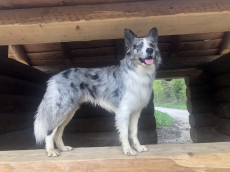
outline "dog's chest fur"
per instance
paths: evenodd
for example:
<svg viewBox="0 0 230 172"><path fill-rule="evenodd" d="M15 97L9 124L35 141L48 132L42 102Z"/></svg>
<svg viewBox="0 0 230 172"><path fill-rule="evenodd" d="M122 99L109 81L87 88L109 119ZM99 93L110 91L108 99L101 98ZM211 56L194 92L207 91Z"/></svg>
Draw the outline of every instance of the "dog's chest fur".
<svg viewBox="0 0 230 172"><path fill-rule="evenodd" d="M139 69L136 70L138 71L129 71L127 77L124 82L126 89L126 90L122 99L121 103L129 104L129 108L130 107L134 108L131 110L134 111L144 108L148 103L151 96L152 91L153 81L155 77L154 70L144 71L143 72L141 68Z"/></svg>

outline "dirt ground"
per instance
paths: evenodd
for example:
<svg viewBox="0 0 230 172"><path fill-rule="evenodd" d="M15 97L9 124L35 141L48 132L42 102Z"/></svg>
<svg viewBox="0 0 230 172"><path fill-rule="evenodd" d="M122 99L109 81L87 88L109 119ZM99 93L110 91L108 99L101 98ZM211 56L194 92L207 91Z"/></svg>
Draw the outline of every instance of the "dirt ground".
<svg viewBox="0 0 230 172"><path fill-rule="evenodd" d="M189 132L190 132L190 126L188 122L188 121L183 120L176 118L174 118L173 121L173 125L170 127L162 127L161 129L157 129L158 139L158 144L188 144L192 143Z"/></svg>

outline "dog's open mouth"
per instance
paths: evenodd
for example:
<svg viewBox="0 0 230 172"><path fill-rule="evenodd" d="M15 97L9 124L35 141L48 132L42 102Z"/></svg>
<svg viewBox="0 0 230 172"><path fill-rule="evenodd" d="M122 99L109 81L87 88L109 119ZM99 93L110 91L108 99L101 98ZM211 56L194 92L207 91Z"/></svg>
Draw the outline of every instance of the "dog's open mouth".
<svg viewBox="0 0 230 172"><path fill-rule="evenodd" d="M145 64L148 65L152 65L154 62L154 60L152 56L148 56L148 57L144 59L140 58L139 59L140 62Z"/></svg>

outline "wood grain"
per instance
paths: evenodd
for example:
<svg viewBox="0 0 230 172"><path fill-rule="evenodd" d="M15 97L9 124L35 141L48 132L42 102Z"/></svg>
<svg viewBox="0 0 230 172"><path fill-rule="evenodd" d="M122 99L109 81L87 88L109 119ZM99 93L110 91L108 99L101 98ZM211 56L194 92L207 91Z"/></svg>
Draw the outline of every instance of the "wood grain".
<svg viewBox="0 0 230 172"><path fill-rule="evenodd" d="M229 156L230 154L229 143L204 143L206 144L170 145L148 145L149 152L143 153L139 153L138 156L125 156L122 154L121 147L90 148L79 148L75 149L71 152L67 152L61 153L61 156L57 158L50 158L46 156L44 150L16 151L8 151L0 152L0 167L2 171L7 172L9 171L14 172L14 171L21 172L38 171L46 169L46 171L75 171L82 172L91 171L95 172L108 171L112 171L116 172L123 171L130 171L134 172L145 171L160 171L165 172L190 171L197 172L201 171L220 172L226 172L230 170Z"/></svg>
<svg viewBox="0 0 230 172"><path fill-rule="evenodd" d="M49 8L47 7L41 8L37 8L35 14L34 9L1 10L0 13L1 18L0 23L0 37L1 35L0 45L20 45L33 43L65 42L76 41L101 40L110 39L118 39L123 38L124 32L124 28L130 28L139 36L144 36L152 27L157 27L159 31L159 35L174 35L198 33L223 32L230 30L230 23L226 22L230 17L230 5L228 0L208 0L195 0L191 2L186 0L177 0L165 1L148 1L124 3L112 4L86 5Z"/></svg>

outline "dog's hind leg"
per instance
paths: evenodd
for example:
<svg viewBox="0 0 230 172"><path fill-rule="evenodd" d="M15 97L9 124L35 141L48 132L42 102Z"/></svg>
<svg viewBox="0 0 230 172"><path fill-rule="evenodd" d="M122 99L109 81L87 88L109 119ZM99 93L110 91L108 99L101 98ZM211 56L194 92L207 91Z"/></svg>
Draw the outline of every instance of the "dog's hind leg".
<svg viewBox="0 0 230 172"><path fill-rule="evenodd" d="M144 146L140 144L138 138L137 139L138 127L138 122L140 115L141 111L137 111L139 112L136 112L130 115L129 128L130 133L130 137L132 141L132 146L136 151L141 152L145 152L149 150Z"/></svg>
<svg viewBox="0 0 230 172"><path fill-rule="evenodd" d="M49 157L57 157L59 155L58 150L57 152L54 148L54 138L57 131L57 128L56 128L53 130L48 132L47 136L46 137L46 150L48 154Z"/></svg>
<svg viewBox="0 0 230 172"><path fill-rule="evenodd" d="M62 137L65 126L68 124L73 117L76 111L79 107L76 108L68 114L68 116L66 120L58 127L55 137L54 137L56 145L58 149L64 152L69 151L71 151L73 148L69 146L66 146L64 145Z"/></svg>

